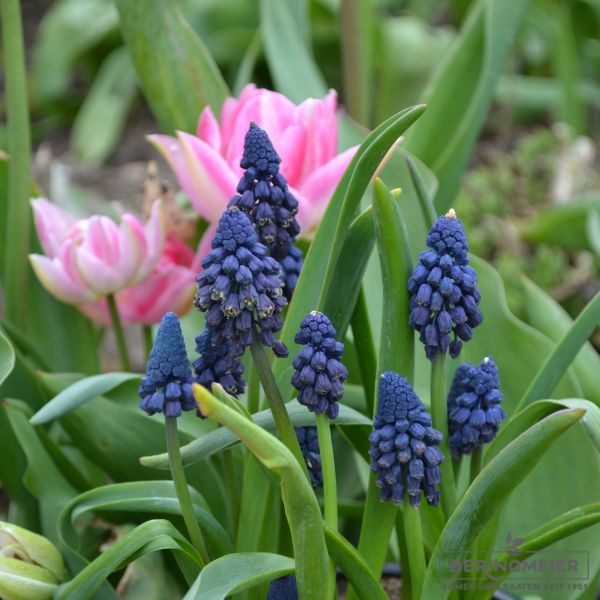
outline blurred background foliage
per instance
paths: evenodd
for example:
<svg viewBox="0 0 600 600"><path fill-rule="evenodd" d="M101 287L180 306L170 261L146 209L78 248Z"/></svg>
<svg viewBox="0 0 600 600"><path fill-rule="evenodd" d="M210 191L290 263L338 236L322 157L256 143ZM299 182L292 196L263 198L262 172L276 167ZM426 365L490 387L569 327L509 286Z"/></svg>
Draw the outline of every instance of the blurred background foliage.
<svg viewBox="0 0 600 600"><path fill-rule="evenodd" d="M600 212L597 137L600 126L600 2L596 0L532 0L495 94L493 104L454 203L471 234L473 252L491 261L504 277L511 309L522 318L527 318L520 282L522 273L548 292L572 314L576 314L598 287ZM143 137L159 128L139 89L136 72L120 32L118 11L113 0L26 0L22 2L28 59L33 142L40 172L48 166L51 195L97 202L102 197L127 201L136 187L118 186L129 179L139 183L141 169L130 166L156 156ZM310 19L301 35L308 38L319 72L316 84L337 89L352 118L370 128L402 108L422 101L436 70L447 55L474 3L469 0L375 0L345 3L357 6L371 26L369 38L356 41L369 64L343 65L342 47L350 42L342 0L311 0L308 4ZM264 3L232 0L178 0L177 4L212 56L230 90L236 95L248 81L270 88L281 87L276 69L270 69L265 56L266 35L260 21ZM368 85L357 91L347 84L353 68L366 70ZM3 126L0 130L0 148L5 147Z"/></svg>

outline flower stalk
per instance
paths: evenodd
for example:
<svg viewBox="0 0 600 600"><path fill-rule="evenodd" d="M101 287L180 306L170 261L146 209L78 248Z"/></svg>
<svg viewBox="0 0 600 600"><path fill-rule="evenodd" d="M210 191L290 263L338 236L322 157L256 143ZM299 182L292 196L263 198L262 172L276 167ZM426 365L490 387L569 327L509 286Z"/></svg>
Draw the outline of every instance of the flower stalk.
<svg viewBox="0 0 600 600"><path fill-rule="evenodd" d="M128 353L123 329L116 302L113 294L109 294L107 297L107 301L109 309L112 324L116 339L122 369L127 372L131 371L131 365Z"/></svg>
<svg viewBox="0 0 600 600"><path fill-rule="evenodd" d="M189 491L181 458L180 450L177 432L177 419L174 417L169 417L165 416L165 430L167 450L169 458L170 469L176 492L185 524L192 543L199 552L206 565L210 560L204 539L194 512L192 500Z"/></svg>

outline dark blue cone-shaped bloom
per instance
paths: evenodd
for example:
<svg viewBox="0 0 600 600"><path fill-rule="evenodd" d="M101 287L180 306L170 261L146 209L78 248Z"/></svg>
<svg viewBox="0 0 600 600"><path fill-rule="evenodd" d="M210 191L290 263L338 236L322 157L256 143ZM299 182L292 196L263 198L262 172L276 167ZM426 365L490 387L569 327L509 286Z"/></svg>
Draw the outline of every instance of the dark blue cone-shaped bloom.
<svg viewBox="0 0 600 600"><path fill-rule="evenodd" d="M199 309L206 312L206 326L211 333L211 344L217 347L230 343L230 349L226 359L228 370L232 370L235 362L252 342L254 328L257 332L261 343L272 348L276 356L287 356L287 349L282 342L276 341L273 334L282 328L280 314L287 301L283 295L279 264L274 258L267 256L266 247L258 241L256 232L245 214L235 207L229 207L221 217L212 245L212 250L202 261L203 270L196 280L199 287L194 302Z"/></svg>
<svg viewBox="0 0 600 600"><path fill-rule="evenodd" d="M272 581L269 588L267 596L267 600L298 600L298 596L296 580L295 576L285 576Z"/></svg>
<svg viewBox="0 0 600 600"><path fill-rule="evenodd" d="M420 333L420 341L424 344L427 357L432 361L438 353L445 354L448 350L452 358L456 358L460 352L463 342L470 340L472 336L472 330L482 322L483 316L479 309L480 296L475 272L468 264L468 245L462 224L452 211L438 219L428 234L427 243L430 249L420 254L419 261L408 281L408 289L411 294L409 325Z"/></svg>
<svg viewBox="0 0 600 600"><path fill-rule="evenodd" d="M322 313L313 310L301 323L300 329L295 338L295 343L305 345L293 361L295 371L292 377L292 384L299 392L297 400L311 411L317 413L326 413L332 419L337 417L339 410L339 402L343 394L343 384L349 375L345 366L340 362L344 347L342 343L335 340L336 332L330 320Z"/></svg>
<svg viewBox="0 0 600 600"><path fill-rule="evenodd" d="M210 330L205 330L196 337L196 351L200 356L193 363L196 382L210 390L212 383L219 383L229 395L236 396L244 391L245 385L243 377L244 368L239 358L229 362L226 356L230 353L231 345L230 341L218 347L212 346Z"/></svg>
<svg viewBox="0 0 600 600"><path fill-rule="evenodd" d="M192 374L179 321L175 313L169 312L162 319L147 363L146 374L142 379L138 392L141 399L139 406L150 415L161 413L169 417L178 417L182 412L196 408L191 386L193 381Z"/></svg>
<svg viewBox="0 0 600 600"><path fill-rule="evenodd" d="M289 190L286 179L279 172L280 158L265 131L252 122L244 140L244 152L240 165L245 171L237 187L238 194L231 199L230 204L236 206L247 214L257 230L260 240L267 248L272 256L278 260L283 260L288 251L288 245L301 230L295 217L298 209L298 201Z"/></svg>
<svg viewBox="0 0 600 600"><path fill-rule="evenodd" d="M297 283L303 264L304 260L302 252L291 240L288 246L288 250L286 256L280 261L281 273L281 277L284 284L283 292L288 300L290 301Z"/></svg>
<svg viewBox="0 0 600 600"><path fill-rule="evenodd" d="M308 471L313 487L323 487L323 481L321 459L317 430L316 427L308 427L295 428L296 437L297 436L301 451L307 466Z"/></svg>
<svg viewBox="0 0 600 600"><path fill-rule="evenodd" d="M453 458L459 458L461 454L467 454L486 443L490 442L496 435L500 423L506 416L500 405L504 397L499 390L499 380L497 367L491 357L487 357L478 365L464 363L459 366L455 374L448 397L448 410L449 444Z"/></svg>
<svg viewBox="0 0 600 600"><path fill-rule="evenodd" d="M439 494L437 487L441 480L440 464L444 458L438 447L443 435L431 426L432 418L405 378L393 372L384 372L379 380L378 405L377 412L374 422L374 429L369 438L371 443L371 470L378 473L377 484L381 489L381 501L391 500L395 503L401 503L405 493L408 493L410 504L414 507L419 507L422 491L429 505L437 506L439 502Z"/></svg>

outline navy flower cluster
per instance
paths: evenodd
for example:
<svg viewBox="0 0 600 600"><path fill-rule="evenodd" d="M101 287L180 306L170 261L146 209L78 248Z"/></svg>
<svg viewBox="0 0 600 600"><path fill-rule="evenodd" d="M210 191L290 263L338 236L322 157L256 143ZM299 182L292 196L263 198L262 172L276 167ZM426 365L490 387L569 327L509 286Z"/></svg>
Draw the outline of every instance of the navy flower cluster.
<svg viewBox="0 0 600 600"><path fill-rule="evenodd" d="M496 436L499 425L506 415L500 404L504 398L499 389L499 379L497 366L491 357L487 357L478 365L464 363L459 366L455 374L448 396L448 409L449 445L453 458L457 459L463 454L467 454L489 442Z"/></svg>
<svg viewBox="0 0 600 600"><path fill-rule="evenodd" d="M316 427L309 426L294 429L298 440L301 451L304 458L311 481L313 487L323 487L323 479L320 450L318 440L318 436Z"/></svg>
<svg viewBox="0 0 600 600"><path fill-rule="evenodd" d="M336 331L328 317L317 311L312 311L301 323L300 328L295 337L295 342L305 346L295 358L293 364L295 371L292 377L292 384L299 392L297 400L311 411L317 413L326 413L330 418L335 419L339 412L339 401L343 395L343 384L348 376L348 371L341 361L344 345L340 342L335 340Z"/></svg>
<svg viewBox="0 0 600 600"><path fill-rule="evenodd" d="M156 338L147 363L146 374L141 380L138 393L141 399L139 406L148 414L163 413L167 417L178 417L182 412L196 408L191 386L194 380L192 374L179 321L175 313L169 312L163 318L159 326Z"/></svg>
<svg viewBox="0 0 600 600"><path fill-rule="evenodd" d="M304 261L302 251L294 244L293 240L290 240L286 256L280 261L281 273L281 277L284 284L283 292L288 300L290 301L297 283Z"/></svg>
<svg viewBox="0 0 600 600"><path fill-rule="evenodd" d="M244 152L240 165L245 171L237 186L238 194L231 199L230 206L235 206L246 213L257 230L260 240L267 248L271 256L280 261L288 255L289 244L301 230L295 217L298 210L298 201L288 189L287 181L279 171L280 158L266 132L252 121L244 141Z"/></svg>
<svg viewBox="0 0 600 600"><path fill-rule="evenodd" d="M221 217L212 245L212 250L202 261L203 270L197 278L198 289L194 304L201 310L206 312L206 325L211 334L211 344L215 346L231 343L228 359L239 359L257 334L261 343L272 348L277 356L287 356L287 348L282 342L276 341L273 334L282 328L280 314L287 301L283 294L279 265L275 259L268 256L266 247L258 241L256 232L245 214L234 206L227 209Z"/></svg>
<svg viewBox="0 0 600 600"><path fill-rule="evenodd" d="M267 596L267 600L298 600L297 584L295 576L289 575L273 580L270 585Z"/></svg>
<svg viewBox="0 0 600 600"><path fill-rule="evenodd" d="M244 367L239 359L231 359L230 352L231 343L228 342L220 346L213 346L210 340L211 336L210 332L206 329L195 338L196 352L200 355L193 363L196 382L210 390L212 383L218 383L231 395L236 396L244 391L245 385L243 377Z"/></svg>
<svg viewBox="0 0 600 600"><path fill-rule="evenodd" d="M424 344L427 358L432 360L439 354L444 354L449 351L451 357L456 358L460 352L463 342L470 340L472 336L472 330L482 322L483 318L479 309L480 295L475 271L468 264L468 246L463 226L452 209L447 215L439 218L428 233L427 244L430 249L420 254L419 261L408 281L408 289L411 294L409 325L420 333L420 341Z"/></svg>
<svg viewBox="0 0 600 600"><path fill-rule="evenodd" d="M395 503L400 503L407 492L411 506L419 507L422 491L429 505L435 506L439 505L439 492L436 488L441 479L440 464L445 459L438 447L442 439L442 434L432 427L431 416L406 379L395 372L383 372L379 382L378 403L377 413L374 422L374 429L369 438L370 442L371 470L378 473L377 484L381 489L380 497L382 501L391 500Z"/></svg>

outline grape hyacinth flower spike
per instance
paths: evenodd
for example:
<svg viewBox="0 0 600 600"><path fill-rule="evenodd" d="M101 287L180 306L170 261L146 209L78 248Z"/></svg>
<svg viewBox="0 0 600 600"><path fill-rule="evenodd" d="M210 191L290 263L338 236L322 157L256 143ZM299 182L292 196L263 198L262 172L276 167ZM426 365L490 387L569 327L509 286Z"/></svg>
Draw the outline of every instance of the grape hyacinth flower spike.
<svg viewBox="0 0 600 600"><path fill-rule="evenodd" d="M415 393L406 379L396 373L387 371L382 374L379 382L378 403L377 413L374 422L374 429L369 438L370 442L371 470L378 474L377 484L381 489L380 497L382 501L391 500L395 503L401 503L405 493L408 493L410 505L414 507L419 507L422 491L429 505L435 506L439 504L439 493L437 487L441 480L440 465L444 458L438 447L443 435L431 426L432 420L425 406Z"/></svg>
<svg viewBox="0 0 600 600"><path fill-rule="evenodd" d="M339 410L339 402L343 394L343 384L348 376L348 371L341 361L344 345L335 339L336 332L329 318L321 312L313 311L301 322L300 329L295 337L295 343L305 345L295 358L293 364L295 371L292 377L292 384L299 392L297 400L311 411L317 413L326 413L332 420L337 417Z"/></svg>
<svg viewBox="0 0 600 600"><path fill-rule="evenodd" d="M245 386L243 377L244 367L239 359L228 360L226 356L230 353L231 343L228 342L220 346L213 346L210 340L212 334L206 329L195 338L196 344L196 352L200 355L193 363L196 382L210 390L213 383L219 383L227 393L233 396L243 393Z"/></svg>
<svg viewBox="0 0 600 600"><path fill-rule="evenodd" d="M409 325L420 333L420 341L424 344L427 357L432 361L439 354L445 354L448 350L451 357L456 358L460 352L463 342L470 340L472 336L472 330L484 320L479 308L480 296L475 272L469 264L467 239L462 225L452 208L446 215L438 218L428 234L427 243L430 249L420 254L418 263L408 281L408 289L411 294Z"/></svg>
<svg viewBox="0 0 600 600"><path fill-rule="evenodd" d="M305 461L310 478L313 487L323 487L323 477L320 450L319 446L317 428L310 426L295 429L301 451Z"/></svg>
<svg viewBox="0 0 600 600"><path fill-rule="evenodd" d="M493 440L497 433L499 425L506 415L500 404L504 398L499 389L499 380L497 366L491 357L487 357L478 365L464 363L459 366L455 374L448 397L448 411L449 445L453 458L458 459L463 454L469 454L484 444Z"/></svg>
<svg viewBox="0 0 600 600"><path fill-rule="evenodd" d="M295 576L289 575L273 580L270 585L267 596L267 600L298 600L297 584Z"/></svg>
<svg viewBox="0 0 600 600"><path fill-rule="evenodd" d="M191 386L193 379L179 320L175 313L169 312L162 319L147 363L146 374L142 379L138 392L141 399L139 405L147 414L163 413L167 417L179 417L182 411L186 411L196 408Z"/></svg>
<svg viewBox="0 0 600 600"><path fill-rule="evenodd" d="M287 181L279 171L280 159L267 133L252 121L244 140L244 151L240 164L245 171L237 186L237 194L230 200L230 206L235 206L246 213L256 229L260 240L267 248L271 256L280 261L284 259L288 253L289 244L301 230L295 217L298 210L298 201L288 189Z"/></svg>
<svg viewBox="0 0 600 600"><path fill-rule="evenodd" d="M287 347L280 341L276 341L273 334L282 328L280 314L287 301L283 295L279 264L274 258L267 256L267 248L257 240L257 234L247 216L234 206L227 209L221 217L212 245L212 250L202 261L203 270L197 278L198 289L194 304L201 310L206 312L206 325L211 333L211 344L217 346L232 344L226 359L232 362L242 356L246 348L252 344L253 336L257 333L261 343L272 348L277 357L287 356Z"/></svg>

